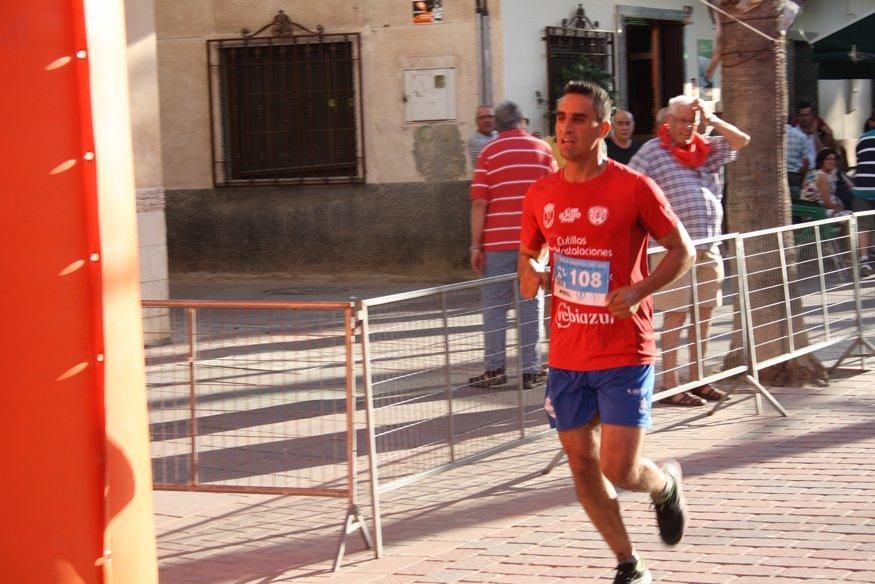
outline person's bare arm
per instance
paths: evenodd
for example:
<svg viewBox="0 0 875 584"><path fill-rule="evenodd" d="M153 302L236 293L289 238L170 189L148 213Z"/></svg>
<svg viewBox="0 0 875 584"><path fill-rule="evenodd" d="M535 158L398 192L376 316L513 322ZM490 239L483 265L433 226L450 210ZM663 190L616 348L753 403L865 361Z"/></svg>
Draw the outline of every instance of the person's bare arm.
<svg viewBox="0 0 875 584"><path fill-rule="evenodd" d="M714 114L707 117L707 123L714 128L716 132L727 140L732 150L739 151L748 145L750 141L750 136L735 126L721 119ZM702 116L707 115L699 100L695 100L693 106L694 111L698 108Z"/></svg>
<svg viewBox="0 0 875 584"><path fill-rule="evenodd" d="M542 254L542 250L534 251L521 244L519 251L517 270L521 297L528 299L534 298L537 294L539 288L543 287L545 291L549 291L549 273L537 271L531 263L537 262Z"/></svg>
<svg viewBox="0 0 875 584"><path fill-rule="evenodd" d="M658 241L667 251L664 257L649 276L638 283L616 289L607 295L607 306L614 317L625 318L635 313L641 300L647 296L669 284L678 278L692 266L695 250L690 238L682 224L678 223L675 229Z"/></svg>
<svg viewBox="0 0 875 584"><path fill-rule="evenodd" d="M824 207L828 209L836 210L836 211L840 210L834 202L829 189L829 182L827 177L825 174L821 174L816 178L815 183L821 198L821 202Z"/></svg>
<svg viewBox="0 0 875 584"><path fill-rule="evenodd" d="M475 273L482 276L485 260L482 244L483 229L485 223L487 203L486 199L472 199L471 204L470 229L471 233L470 264Z"/></svg>

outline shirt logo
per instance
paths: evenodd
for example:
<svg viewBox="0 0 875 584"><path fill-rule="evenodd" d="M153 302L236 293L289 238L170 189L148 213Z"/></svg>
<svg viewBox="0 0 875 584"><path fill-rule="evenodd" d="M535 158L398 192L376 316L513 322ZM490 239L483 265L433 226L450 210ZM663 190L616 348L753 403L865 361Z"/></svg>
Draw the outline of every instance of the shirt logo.
<svg viewBox="0 0 875 584"><path fill-rule="evenodd" d="M543 222L545 228L550 228L554 221L555 215L554 211L556 206L552 203L548 203L548 204L544 206L543 213Z"/></svg>
<svg viewBox="0 0 875 584"><path fill-rule="evenodd" d="M588 211L588 218L590 222L594 225L600 225L604 223L607 219L608 215L608 208L601 206L593 206Z"/></svg>
<svg viewBox="0 0 875 584"><path fill-rule="evenodd" d="M614 318L610 313L588 312L582 312L573 308L567 303L563 303L558 306L555 322L558 329L566 329L573 325L587 325L610 324L614 323Z"/></svg>
<svg viewBox="0 0 875 584"><path fill-rule="evenodd" d="M578 208L566 208L559 216L561 223L571 223L582 216Z"/></svg>

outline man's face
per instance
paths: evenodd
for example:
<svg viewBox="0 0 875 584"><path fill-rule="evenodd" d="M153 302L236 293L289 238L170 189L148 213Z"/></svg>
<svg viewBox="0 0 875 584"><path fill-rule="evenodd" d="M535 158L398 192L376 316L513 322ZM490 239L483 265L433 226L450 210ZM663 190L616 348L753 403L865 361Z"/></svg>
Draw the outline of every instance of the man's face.
<svg viewBox="0 0 875 584"><path fill-rule="evenodd" d="M494 129L495 118L493 109L489 107L481 107L477 109L476 118L477 131L482 134L487 135L492 133Z"/></svg>
<svg viewBox="0 0 875 584"><path fill-rule="evenodd" d="M563 96L558 103L556 122L556 138L560 152L567 161L582 161L590 156L597 155L599 146L599 140L605 137L610 129L610 125L606 120L601 122L594 108L592 96L570 93Z"/></svg>
<svg viewBox="0 0 875 584"><path fill-rule="evenodd" d="M695 131L699 124L699 113L690 106L678 106L673 114L670 110L666 117L666 123L668 124L669 136L673 144L679 147L687 146L692 142Z"/></svg>
<svg viewBox="0 0 875 584"><path fill-rule="evenodd" d="M813 126L814 117L812 107L797 109L797 117L799 125L806 133L810 133Z"/></svg>
<svg viewBox="0 0 875 584"><path fill-rule="evenodd" d="M632 115L625 111L619 111L614 114L612 126L616 137L623 141L629 140L634 132L634 121Z"/></svg>

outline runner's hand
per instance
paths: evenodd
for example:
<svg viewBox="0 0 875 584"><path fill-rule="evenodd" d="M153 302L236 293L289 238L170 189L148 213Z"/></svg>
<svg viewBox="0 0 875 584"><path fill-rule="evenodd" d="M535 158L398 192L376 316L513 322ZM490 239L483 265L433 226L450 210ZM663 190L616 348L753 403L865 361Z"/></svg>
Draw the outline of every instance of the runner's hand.
<svg viewBox="0 0 875 584"><path fill-rule="evenodd" d="M521 296L526 299L534 298L537 294L539 288L543 288L545 292L549 292L550 286L550 276L549 272L535 270L530 260L518 275Z"/></svg>
<svg viewBox="0 0 875 584"><path fill-rule="evenodd" d="M617 318L627 318L637 312L640 304L641 296L637 289L633 286L624 286L608 293L606 300L607 306L612 315Z"/></svg>

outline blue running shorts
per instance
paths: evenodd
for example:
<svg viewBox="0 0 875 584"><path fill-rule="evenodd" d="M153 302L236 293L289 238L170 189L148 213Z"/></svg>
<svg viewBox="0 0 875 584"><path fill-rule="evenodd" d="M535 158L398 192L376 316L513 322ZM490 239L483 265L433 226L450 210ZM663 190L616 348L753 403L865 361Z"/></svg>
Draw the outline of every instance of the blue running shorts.
<svg viewBox="0 0 875 584"><path fill-rule="evenodd" d="M561 431L568 430L587 424L598 414L602 424L647 428L652 425L651 410L654 382L654 365L629 366L585 372L567 370L550 367L546 390L545 408L551 427Z"/></svg>

